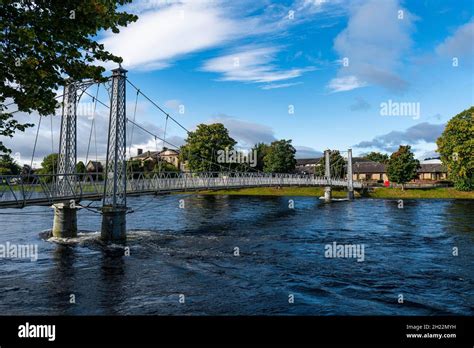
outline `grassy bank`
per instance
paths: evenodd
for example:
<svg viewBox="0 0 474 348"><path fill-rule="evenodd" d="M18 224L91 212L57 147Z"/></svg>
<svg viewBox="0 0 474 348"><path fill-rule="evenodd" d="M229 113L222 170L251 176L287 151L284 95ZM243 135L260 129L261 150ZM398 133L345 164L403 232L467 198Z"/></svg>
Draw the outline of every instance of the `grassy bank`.
<svg viewBox="0 0 474 348"><path fill-rule="evenodd" d="M397 188L378 188L369 194L370 197L375 198L402 198L410 199L408 198L419 199L474 199L474 191L468 192L458 191L451 187L449 188L442 188L420 189L407 189L403 191Z"/></svg>
<svg viewBox="0 0 474 348"><path fill-rule="evenodd" d="M452 188L413 189L403 191L395 188L377 188L366 196L369 198L400 199L474 199L474 192L466 192L458 191ZM259 187L257 188L251 188L224 190L208 191L199 191L198 194L223 195L260 195L283 196L314 196L318 197L323 196L324 192L323 187L284 187L280 188L272 187ZM333 197L338 198L346 198L347 192L342 190L332 190ZM356 191L356 198L360 196Z"/></svg>

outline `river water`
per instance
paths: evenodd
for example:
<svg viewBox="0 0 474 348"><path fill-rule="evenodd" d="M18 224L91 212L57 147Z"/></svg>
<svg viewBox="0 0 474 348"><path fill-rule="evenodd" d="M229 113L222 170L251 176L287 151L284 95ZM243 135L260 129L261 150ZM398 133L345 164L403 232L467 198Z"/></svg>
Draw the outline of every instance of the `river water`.
<svg viewBox="0 0 474 348"><path fill-rule="evenodd" d="M0 314L54 314L77 315L91 314L216 315L474 315L474 201L450 200L405 200L403 209L399 209L396 201L364 199L326 204L314 197L275 197L171 195L128 197L128 205L136 210L127 216L128 240L126 245L103 245L98 239L101 216L93 211L82 209L78 214L79 238L67 241L60 241L45 237L52 224L52 209L48 207L32 207L0 210L0 244L33 244L38 246L38 260L0 258ZM340 245L353 244L363 248L363 259L344 257L330 258L325 255L326 245ZM289 208L289 199L294 200L294 209Z"/></svg>

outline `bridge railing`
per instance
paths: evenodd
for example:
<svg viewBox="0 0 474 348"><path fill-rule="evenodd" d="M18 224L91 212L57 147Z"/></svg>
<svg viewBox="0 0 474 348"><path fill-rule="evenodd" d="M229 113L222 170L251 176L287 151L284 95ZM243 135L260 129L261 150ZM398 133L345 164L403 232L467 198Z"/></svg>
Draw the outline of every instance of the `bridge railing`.
<svg viewBox="0 0 474 348"><path fill-rule="evenodd" d="M5 205L13 205L21 207L27 204L51 204L73 200L78 201L85 198L95 198L103 196L103 186L102 173L82 173L80 174L67 174L63 175L53 174L4 175L0 176L0 206Z"/></svg>
<svg viewBox="0 0 474 348"><path fill-rule="evenodd" d="M153 173L133 172L127 174L127 193L132 194L151 192L164 192L194 190L209 190L216 189L267 186L326 186L347 187L347 179L337 178L328 180L323 177L316 177L312 175L293 174L238 172L203 172L195 173L167 172ZM11 206L20 207L30 204L40 204L45 205L72 200L79 201L85 199L102 199L104 188L103 173L85 173L64 175L52 174L36 174L0 176L0 207ZM354 188L362 188L362 183L354 181Z"/></svg>

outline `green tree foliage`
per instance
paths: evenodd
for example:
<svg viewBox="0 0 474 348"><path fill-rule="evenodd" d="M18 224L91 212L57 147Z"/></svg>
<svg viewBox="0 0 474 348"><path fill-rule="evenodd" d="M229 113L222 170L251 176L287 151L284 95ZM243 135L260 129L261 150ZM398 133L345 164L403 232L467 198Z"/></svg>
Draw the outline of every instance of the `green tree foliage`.
<svg viewBox="0 0 474 348"><path fill-rule="evenodd" d="M44 157L42 163L41 162L41 167L42 168L35 172L38 174L57 174L58 172L58 166L59 156L57 153L53 153ZM53 179L52 177L46 176L48 177L41 177L41 181L45 183L50 183L54 180Z"/></svg>
<svg viewBox="0 0 474 348"><path fill-rule="evenodd" d="M37 172L40 174L57 174L58 170L58 162L59 156L57 153L53 153L44 157L42 162L41 165L41 169Z"/></svg>
<svg viewBox="0 0 474 348"><path fill-rule="evenodd" d="M6 155L0 156L0 175L16 175L20 174L21 170L21 168L14 160L9 154L4 154Z"/></svg>
<svg viewBox="0 0 474 348"><path fill-rule="evenodd" d="M443 133L437 140L438 151L441 155L441 159L448 171L448 176L454 183L456 189L464 191L469 191L474 189L474 106L469 109L465 110L452 118L447 124Z"/></svg>
<svg viewBox="0 0 474 348"><path fill-rule="evenodd" d="M272 142L266 153L264 157L264 171L274 173L289 173L295 171L296 161L295 156L296 150L292 145L290 140L286 140L282 139L277 141Z"/></svg>
<svg viewBox="0 0 474 348"><path fill-rule="evenodd" d="M87 172L85 164L81 161L79 161L76 165L76 173L81 174L85 174ZM84 175L81 175L79 176L81 180L84 178Z"/></svg>
<svg viewBox="0 0 474 348"><path fill-rule="evenodd" d="M186 144L181 147L180 152L180 157L181 161L188 161L189 170L196 172L205 171L222 171L229 166L224 163L217 165L218 151L227 149L232 150L237 141L230 137L227 129L220 123L216 123L210 125L202 124L198 125L196 131L188 133L188 137L186 140Z"/></svg>
<svg viewBox="0 0 474 348"><path fill-rule="evenodd" d="M270 146L264 143L258 143L256 144L255 144L251 151L256 151L257 157L257 164L254 168L255 170L262 171L264 170L264 160L265 156L268 152Z"/></svg>
<svg viewBox="0 0 474 348"><path fill-rule="evenodd" d="M404 146L400 145L399 149L390 156L387 167L387 175L389 180L402 185L402 191L404 188L404 184L416 178L417 176L417 171L420 167L419 161L414 158L414 155L409 145Z"/></svg>
<svg viewBox="0 0 474 348"><path fill-rule="evenodd" d="M365 158L364 159L371 161L377 162L385 164L388 162L389 158L390 157L386 154L383 154L379 152L372 152L363 157Z"/></svg>
<svg viewBox="0 0 474 348"><path fill-rule="evenodd" d="M63 84L65 76L75 80L90 79L100 80L105 69L94 64L97 61L111 61L119 63L123 60L104 50L104 46L95 41L95 34L106 29L118 34L120 28L138 19L134 15L117 11L118 7L132 1L130 0L89 0L35 1L25 0L17 1L5 0L0 3L0 136L12 137L17 130L22 131L32 124L21 124L13 118L13 114L6 112L6 101L13 100L19 111L30 113L35 110L41 115L49 115L54 113L57 104L55 91ZM0 153L10 153L0 140Z"/></svg>
<svg viewBox="0 0 474 348"><path fill-rule="evenodd" d="M332 178L340 178L345 176L345 161L338 150L331 150L330 153L330 174ZM324 154L319 163L315 168L315 175L319 177L325 177L325 159Z"/></svg>
<svg viewBox="0 0 474 348"><path fill-rule="evenodd" d="M86 168L85 164L81 161L79 161L76 165L76 173L82 173L80 174L86 173Z"/></svg>
<svg viewBox="0 0 474 348"><path fill-rule="evenodd" d="M157 163L154 165L153 172L157 173L162 172L177 172L181 171L172 164L165 161L160 161L160 163Z"/></svg>
<svg viewBox="0 0 474 348"><path fill-rule="evenodd" d="M128 160L126 163L126 170L128 175L131 175L133 172L133 177L136 178L137 178L141 175L139 174L144 171L144 168L140 160Z"/></svg>

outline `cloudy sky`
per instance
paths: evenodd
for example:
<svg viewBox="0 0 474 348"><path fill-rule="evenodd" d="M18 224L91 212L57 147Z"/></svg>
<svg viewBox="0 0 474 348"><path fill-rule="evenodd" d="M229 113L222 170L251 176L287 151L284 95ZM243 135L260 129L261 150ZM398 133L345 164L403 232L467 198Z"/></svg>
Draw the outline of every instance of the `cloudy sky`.
<svg viewBox="0 0 474 348"><path fill-rule="evenodd" d="M452 116L473 105L474 18L472 0L447 1L443 0L289 0L285 1L137 0L126 8L141 18L118 34L101 33L98 38L108 50L123 57L129 79L190 130L200 123L223 122L241 147L248 147L259 141L270 142L276 139L292 139L300 157L316 156L325 148L345 150L352 147L356 155L374 150L391 153L401 144L411 144L418 157L430 155L436 148L434 142ZM157 134L163 135L165 118L142 98L138 98L136 121ZM56 143L51 144L51 121L45 118L39 132L38 157L57 147L58 116L53 121ZM30 157L36 129L31 130L6 143L24 160ZM107 127L107 110L98 106L95 115L98 157L104 157ZM153 150L163 145L138 129L128 128L132 154L139 148ZM86 156L91 124L90 116L79 118L78 149L81 159ZM185 136L183 129L169 123L167 129L167 140L181 145ZM128 117L134 118L135 92L129 87L127 101ZM394 106L411 105L402 112L382 113L382 104ZM93 139L89 157L95 157L95 143ZM99 95L106 101L106 90L100 90ZM85 97L81 100L86 103L91 101Z"/></svg>

